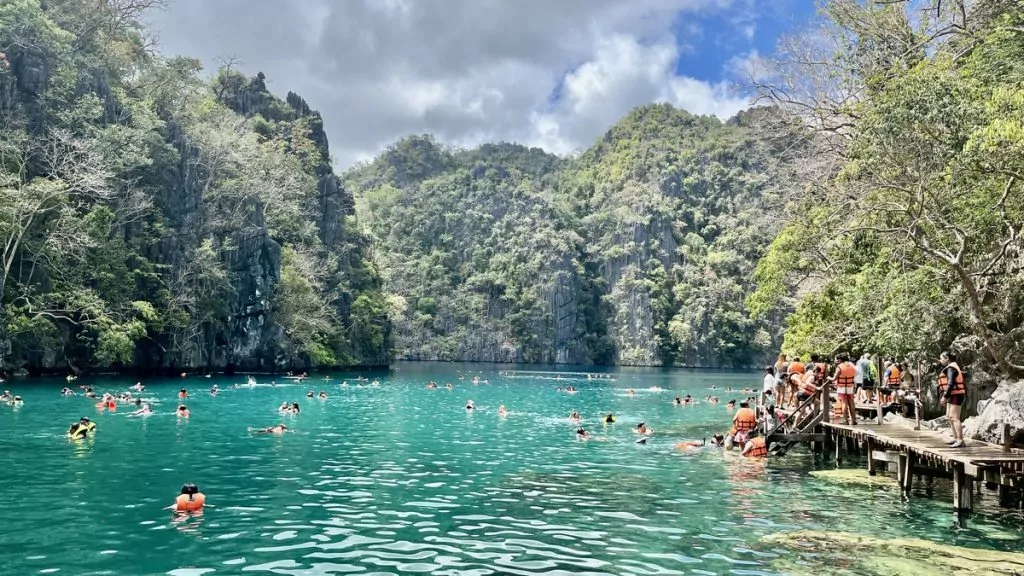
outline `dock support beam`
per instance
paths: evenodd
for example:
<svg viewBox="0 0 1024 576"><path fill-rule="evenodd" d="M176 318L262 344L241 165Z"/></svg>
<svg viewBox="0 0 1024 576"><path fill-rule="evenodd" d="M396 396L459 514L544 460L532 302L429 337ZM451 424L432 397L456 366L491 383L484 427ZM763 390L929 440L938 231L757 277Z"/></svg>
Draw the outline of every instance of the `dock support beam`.
<svg viewBox="0 0 1024 576"><path fill-rule="evenodd" d="M908 453L898 455L898 479L899 485L903 492L908 493L911 491L913 482L914 460L913 454Z"/></svg>
<svg viewBox="0 0 1024 576"><path fill-rule="evenodd" d="M973 480L967 475L963 464L956 464L954 468L954 506L956 517L961 526L973 507Z"/></svg>
<svg viewBox="0 0 1024 576"><path fill-rule="evenodd" d="M867 470L869 476L876 476L876 462L874 456L874 441L870 437L866 440L867 458Z"/></svg>

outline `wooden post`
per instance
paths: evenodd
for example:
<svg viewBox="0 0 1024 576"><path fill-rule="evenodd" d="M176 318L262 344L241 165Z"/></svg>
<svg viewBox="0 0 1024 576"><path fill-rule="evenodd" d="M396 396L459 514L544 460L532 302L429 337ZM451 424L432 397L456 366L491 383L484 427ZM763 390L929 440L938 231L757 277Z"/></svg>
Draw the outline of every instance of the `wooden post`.
<svg viewBox="0 0 1024 576"><path fill-rule="evenodd" d="M998 503L1000 507L1008 507L1010 499L1009 497L1010 493L1009 486L1004 485L1000 484L997 488L998 492Z"/></svg>
<svg viewBox="0 0 1024 576"><path fill-rule="evenodd" d="M836 463L842 463L842 439L838 436L833 436L834 443L835 447L835 459Z"/></svg>
<svg viewBox="0 0 1024 576"><path fill-rule="evenodd" d="M1003 423L1001 431L1001 440L1002 450L1004 453L1008 453L1011 451L1010 442L1010 425L1007 423Z"/></svg>
<svg viewBox="0 0 1024 576"><path fill-rule="evenodd" d="M876 476L876 463L874 457L874 444L873 439L869 437L866 442L867 454L867 467L869 476Z"/></svg>
<svg viewBox="0 0 1024 576"><path fill-rule="evenodd" d="M967 475L963 464L957 463L954 468L954 504L955 512L959 521L962 521L970 512L973 506L973 480Z"/></svg>
<svg viewBox="0 0 1024 576"><path fill-rule="evenodd" d="M883 422L883 411L881 399L881 381L883 376L881 356L875 354L875 363L878 379L875 383L875 394L877 417L877 422L880 426Z"/></svg>
<svg viewBox="0 0 1024 576"><path fill-rule="evenodd" d="M828 381L822 383L820 390L821 397L820 400L820 407L822 414L822 422L832 422L832 414L830 404L830 391Z"/></svg>
<svg viewBox="0 0 1024 576"><path fill-rule="evenodd" d="M904 492L910 492L913 482L913 454L909 453L903 454L898 455L898 481L899 485Z"/></svg>
<svg viewBox="0 0 1024 576"><path fill-rule="evenodd" d="M921 410L923 406L923 403L921 395L922 391L923 373L923 363L919 361L919 368L916 379L917 388L915 406L915 431L919 431L921 428Z"/></svg>

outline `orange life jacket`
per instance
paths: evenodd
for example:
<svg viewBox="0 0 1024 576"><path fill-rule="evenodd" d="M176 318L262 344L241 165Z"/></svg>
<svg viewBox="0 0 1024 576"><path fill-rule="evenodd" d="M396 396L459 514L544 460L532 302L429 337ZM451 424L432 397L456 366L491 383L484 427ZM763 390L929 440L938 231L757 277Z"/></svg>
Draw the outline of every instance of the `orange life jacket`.
<svg viewBox="0 0 1024 576"><path fill-rule="evenodd" d="M185 512L190 512L197 511L203 508L205 501L205 495L200 492L193 495L191 499L190 499L189 495L183 494L179 495L176 500L176 511Z"/></svg>
<svg viewBox="0 0 1024 576"><path fill-rule="evenodd" d="M744 455L747 457L754 458L767 457L767 448L765 440L763 437L756 437L751 440L753 447Z"/></svg>
<svg viewBox="0 0 1024 576"><path fill-rule="evenodd" d="M820 376L820 377L824 378L828 376L828 367L826 363L819 362L814 364L816 367Z"/></svg>
<svg viewBox="0 0 1024 576"><path fill-rule="evenodd" d="M809 396L814 394L817 392L817 388L814 383L815 379L813 373L807 373L800 383L800 391L805 394Z"/></svg>
<svg viewBox="0 0 1024 576"><path fill-rule="evenodd" d="M886 382L890 385L894 385L898 386L901 385L901 373L896 365L891 365L888 370L889 370L889 376Z"/></svg>
<svg viewBox="0 0 1024 576"><path fill-rule="evenodd" d="M947 366L955 368L957 374L954 382L954 386L949 395L955 396L964 395L966 392L963 372L956 362L952 362ZM940 395L944 393L948 385L948 380L946 376L946 369L943 368L939 376L939 382L938 386Z"/></svg>
<svg viewBox="0 0 1024 576"><path fill-rule="evenodd" d="M734 419L734 424L733 428L735 432L747 431L754 430L757 425L756 413L751 408L739 408Z"/></svg>
<svg viewBox="0 0 1024 576"><path fill-rule="evenodd" d="M847 361L839 365L839 375L836 379L836 386L839 388L850 388L854 387L854 380L856 371L855 367L851 362Z"/></svg>
<svg viewBox="0 0 1024 576"><path fill-rule="evenodd" d="M795 361L789 364L789 374L803 374L805 371L805 365L801 362Z"/></svg>

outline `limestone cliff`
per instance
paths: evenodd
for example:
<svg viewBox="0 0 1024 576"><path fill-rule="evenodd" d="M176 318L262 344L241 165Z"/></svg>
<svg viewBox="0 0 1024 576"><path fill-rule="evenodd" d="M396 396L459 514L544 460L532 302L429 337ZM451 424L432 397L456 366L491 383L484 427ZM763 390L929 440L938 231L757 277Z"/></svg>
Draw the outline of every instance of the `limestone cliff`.
<svg viewBox="0 0 1024 576"><path fill-rule="evenodd" d="M755 262L776 230L771 216L780 183L767 181L768 152L747 125L749 114L727 123L660 105L638 108L577 159L562 159L516 145L489 145L473 150L448 150L424 136L401 141L371 163L345 174L346 182L356 193L359 214L369 225L377 241L376 259L384 272L386 288L402 303L395 316L397 355L409 359L739 367L761 364L778 336L778 325L749 319L743 306Z"/></svg>

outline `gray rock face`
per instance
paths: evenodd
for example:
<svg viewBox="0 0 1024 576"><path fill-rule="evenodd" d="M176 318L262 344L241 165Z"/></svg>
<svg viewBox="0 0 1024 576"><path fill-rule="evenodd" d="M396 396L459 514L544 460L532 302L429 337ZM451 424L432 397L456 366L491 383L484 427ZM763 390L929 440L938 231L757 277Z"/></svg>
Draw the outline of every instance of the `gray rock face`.
<svg viewBox="0 0 1024 576"><path fill-rule="evenodd" d="M976 439L997 443L1001 442L1001 431L1004 423L1010 425L1011 441L1015 443L1024 442L1024 381L1009 382L1003 380L989 399L979 402L977 406L978 415L968 418L964 423L964 429L965 435Z"/></svg>

